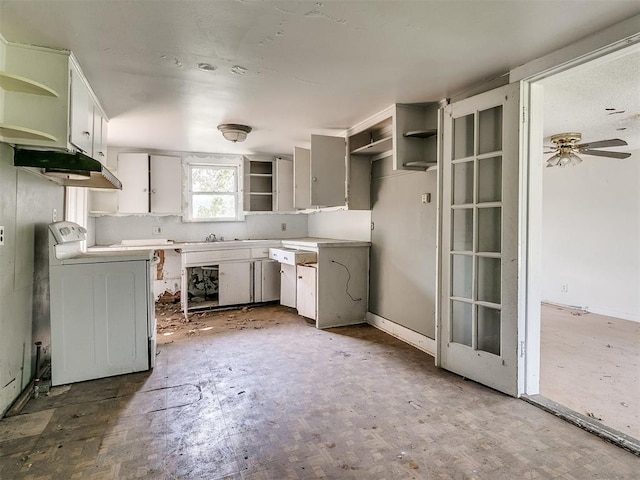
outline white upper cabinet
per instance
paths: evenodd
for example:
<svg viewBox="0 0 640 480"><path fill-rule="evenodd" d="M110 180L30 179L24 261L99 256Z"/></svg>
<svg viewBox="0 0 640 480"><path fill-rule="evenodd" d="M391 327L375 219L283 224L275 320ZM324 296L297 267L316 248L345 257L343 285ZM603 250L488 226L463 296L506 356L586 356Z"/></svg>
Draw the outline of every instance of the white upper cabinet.
<svg viewBox="0 0 640 480"><path fill-rule="evenodd" d="M310 191L311 187L310 172L310 151L307 149L296 147L294 149L294 163L293 167L294 181L294 207L297 209L305 209L311 207L311 195Z"/></svg>
<svg viewBox="0 0 640 480"><path fill-rule="evenodd" d="M345 157L346 153L346 143L344 138L318 135L311 135L310 171L311 177L311 206L340 206L345 205L346 201L345 189L346 167Z"/></svg>
<svg viewBox="0 0 640 480"><path fill-rule="evenodd" d="M162 214L170 214L181 215L181 200L182 170L180 157L170 156L150 155L150 209L151 213Z"/></svg>
<svg viewBox="0 0 640 480"><path fill-rule="evenodd" d="M293 192L293 161L289 158L277 157L275 162L276 166L276 205L274 210L285 212L294 211Z"/></svg>
<svg viewBox="0 0 640 480"><path fill-rule="evenodd" d="M148 213L181 215L181 180L182 170L180 157L170 156L150 155L146 153L119 153L118 158L118 176L124 188L119 192L118 207L118 213L125 214L143 214Z"/></svg>
<svg viewBox="0 0 640 480"><path fill-rule="evenodd" d="M0 87L3 91L4 101L0 109L0 141L15 144L51 148L76 149L104 163L104 158L98 152L105 154L106 116L71 52L27 45L10 43L3 44L4 56L4 65L0 72ZM96 110L101 119L98 126L100 139L95 139L96 122L94 120Z"/></svg>

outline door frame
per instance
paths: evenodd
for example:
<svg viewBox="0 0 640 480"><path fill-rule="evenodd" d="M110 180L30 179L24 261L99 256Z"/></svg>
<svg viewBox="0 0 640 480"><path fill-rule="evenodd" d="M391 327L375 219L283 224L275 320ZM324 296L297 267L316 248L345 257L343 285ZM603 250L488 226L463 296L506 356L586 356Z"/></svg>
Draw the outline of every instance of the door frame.
<svg viewBox="0 0 640 480"><path fill-rule="evenodd" d="M532 395L539 393L540 368L541 294L542 273L541 268L541 251L543 148L544 92L540 81L576 68L592 66L600 62L608 61L615 55L626 55L630 49L640 48L640 32L629 33L640 19L639 15L583 40L512 71L510 75L510 81L520 81L524 121L521 150L519 233L521 241L518 315L524 319L524 339L520 346L524 352L523 370L518 372L523 388L521 394Z"/></svg>

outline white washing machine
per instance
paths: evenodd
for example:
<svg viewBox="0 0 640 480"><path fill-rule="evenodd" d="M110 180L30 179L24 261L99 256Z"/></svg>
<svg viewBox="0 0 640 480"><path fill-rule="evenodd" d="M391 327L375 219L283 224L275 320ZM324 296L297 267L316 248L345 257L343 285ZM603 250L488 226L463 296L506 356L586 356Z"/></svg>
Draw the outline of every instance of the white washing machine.
<svg viewBox="0 0 640 480"><path fill-rule="evenodd" d="M49 254L51 329L51 357L52 385L57 385L147 370L154 367L156 348L156 330L152 275L153 251L121 252L91 254L81 252L81 243L86 237L86 230L74 222L56 222L49 225Z"/></svg>

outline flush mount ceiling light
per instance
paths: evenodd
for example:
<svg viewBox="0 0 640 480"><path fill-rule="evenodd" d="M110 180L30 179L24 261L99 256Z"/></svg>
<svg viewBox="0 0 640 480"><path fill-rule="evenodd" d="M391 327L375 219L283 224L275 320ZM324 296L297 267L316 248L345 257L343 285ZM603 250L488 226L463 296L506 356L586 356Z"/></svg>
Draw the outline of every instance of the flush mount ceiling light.
<svg viewBox="0 0 640 480"><path fill-rule="evenodd" d="M222 124L217 127L221 132L225 139L234 143L238 142L242 142L247 138L247 134L251 132L252 128L248 126L239 124Z"/></svg>

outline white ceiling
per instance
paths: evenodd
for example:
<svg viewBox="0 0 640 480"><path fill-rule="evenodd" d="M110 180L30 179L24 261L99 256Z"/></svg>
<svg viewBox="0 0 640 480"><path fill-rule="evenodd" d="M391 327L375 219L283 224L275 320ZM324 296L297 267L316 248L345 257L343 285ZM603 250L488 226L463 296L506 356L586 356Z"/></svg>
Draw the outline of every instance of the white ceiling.
<svg viewBox="0 0 640 480"><path fill-rule="evenodd" d="M544 87L544 131L545 139L552 135L567 132L582 132L582 143L615 138L624 139L630 145L623 147L609 147L604 150L627 151L640 149L640 48L636 46L553 76L540 82Z"/></svg>
<svg viewBox="0 0 640 480"><path fill-rule="evenodd" d="M7 40L73 50L110 118L109 145L201 152L238 153L291 153L293 146L307 146L310 134L342 131L395 102L405 103L438 101L639 13L638 0L460 1L456 0L336 1L219 0L215 1L0 0L0 30ZM235 145L223 140L216 128L219 123L245 123L255 128L245 143ZM199 70L196 65L205 62L217 67L212 73Z"/></svg>

